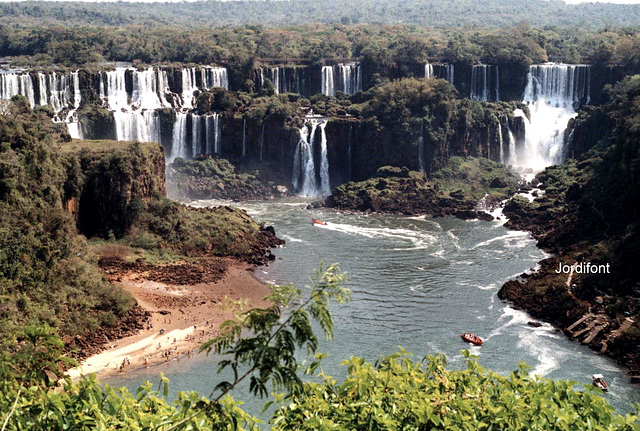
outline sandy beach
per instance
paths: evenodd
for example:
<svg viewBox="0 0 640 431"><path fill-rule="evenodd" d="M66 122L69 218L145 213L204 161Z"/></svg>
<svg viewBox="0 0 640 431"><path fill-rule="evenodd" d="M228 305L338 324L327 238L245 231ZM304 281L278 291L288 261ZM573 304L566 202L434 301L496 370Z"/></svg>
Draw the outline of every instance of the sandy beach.
<svg viewBox="0 0 640 431"><path fill-rule="evenodd" d="M220 324L233 316L233 311L219 306L227 299L232 300L247 300L248 307L261 307L267 304L261 299L270 293L269 287L254 278L251 270L252 266L232 260L227 260L227 268L222 279L211 283L200 283L189 285L175 285L145 279L145 275L134 271L119 275L116 284L120 285L134 296L140 306L151 313L151 318L147 327L135 335L123 338L106 344L103 352L88 358L77 367L69 370L67 374L73 379L93 373L104 376L152 365L197 353L201 344L216 335Z"/></svg>

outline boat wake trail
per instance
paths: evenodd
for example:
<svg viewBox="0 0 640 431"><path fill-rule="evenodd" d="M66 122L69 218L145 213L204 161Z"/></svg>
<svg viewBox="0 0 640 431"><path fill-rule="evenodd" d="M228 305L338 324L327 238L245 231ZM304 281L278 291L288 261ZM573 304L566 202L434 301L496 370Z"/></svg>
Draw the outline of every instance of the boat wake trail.
<svg viewBox="0 0 640 431"><path fill-rule="evenodd" d="M420 232L408 229L398 228L374 228L362 227L338 223L330 223L327 225L316 225L317 228L321 228L351 235L356 235L374 239L384 239L386 238L399 240L405 242L411 243L414 249L424 249L437 242L437 238L433 235L424 232Z"/></svg>

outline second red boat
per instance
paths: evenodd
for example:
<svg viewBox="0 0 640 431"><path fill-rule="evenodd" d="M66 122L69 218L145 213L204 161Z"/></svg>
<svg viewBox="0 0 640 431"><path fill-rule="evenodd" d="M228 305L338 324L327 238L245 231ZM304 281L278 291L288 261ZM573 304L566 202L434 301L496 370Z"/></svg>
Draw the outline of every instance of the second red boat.
<svg viewBox="0 0 640 431"><path fill-rule="evenodd" d="M470 333L463 333L461 336L463 340L464 340L473 344L477 345L481 345L483 344L483 340L478 336L474 334Z"/></svg>

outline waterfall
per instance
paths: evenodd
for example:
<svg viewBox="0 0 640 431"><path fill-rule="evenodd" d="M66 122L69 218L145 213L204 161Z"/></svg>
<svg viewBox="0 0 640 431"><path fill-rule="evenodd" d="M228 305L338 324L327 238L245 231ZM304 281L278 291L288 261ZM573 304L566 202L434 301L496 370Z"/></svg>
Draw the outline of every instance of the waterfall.
<svg viewBox="0 0 640 431"><path fill-rule="evenodd" d="M326 196L330 194L330 185L327 140L325 130L327 119L309 119L307 123L300 130L300 138L294 154L293 173L292 183L294 187L301 195L310 196ZM319 161L315 160L319 149ZM318 130L320 135L318 140Z"/></svg>
<svg viewBox="0 0 640 431"><path fill-rule="evenodd" d="M35 99L34 88L31 76L27 74L11 72L12 73L0 73L0 99L10 99L14 96L21 95L27 98L29 104L32 109L35 105Z"/></svg>
<svg viewBox="0 0 640 431"><path fill-rule="evenodd" d="M504 163L504 141L502 138L502 119L498 119L498 132L499 158L500 163ZM509 121L508 117L506 121Z"/></svg>
<svg viewBox="0 0 640 431"><path fill-rule="evenodd" d="M454 66L451 64L427 63L425 65L425 79L432 78L446 79L452 86L454 81Z"/></svg>
<svg viewBox="0 0 640 431"><path fill-rule="evenodd" d="M425 160L424 136L424 120L422 120L421 123L421 127L420 134L418 142L418 157L419 161L420 171L424 174L426 173Z"/></svg>
<svg viewBox="0 0 640 431"><path fill-rule="evenodd" d="M334 80L333 67L329 66L322 66L322 81L321 90L324 95L332 97L336 95L334 84Z"/></svg>
<svg viewBox="0 0 640 431"><path fill-rule="evenodd" d="M331 194L329 179L329 172L328 155L327 140L326 136L325 129L327 123L326 121L319 124L321 135L321 140L320 144L321 148L321 154L320 177L320 189L319 191L321 196L327 196Z"/></svg>
<svg viewBox="0 0 640 431"><path fill-rule="evenodd" d="M128 107L128 95L126 91L125 79L125 75L127 68L119 67L115 69L117 70L105 72L107 77L104 89L102 89L101 98L106 100L107 108L115 110Z"/></svg>
<svg viewBox="0 0 640 431"><path fill-rule="evenodd" d="M473 65L470 87L470 98L474 100L485 101L499 101L499 70L498 66L486 65Z"/></svg>
<svg viewBox="0 0 640 431"><path fill-rule="evenodd" d="M67 126L70 136L74 139L80 139L82 138L76 113L77 109L80 107L81 101L81 94L79 80L79 73L77 69L76 71L71 73L72 78L73 90L73 109L69 111L66 120Z"/></svg>
<svg viewBox="0 0 640 431"><path fill-rule="evenodd" d="M275 94L279 94L280 92L280 68L277 67L275 68L270 69L270 74L271 80L275 90Z"/></svg>
<svg viewBox="0 0 640 431"><path fill-rule="evenodd" d="M246 156L246 119L247 118L243 117L243 122L242 141L242 156Z"/></svg>
<svg viewBox="0 0 640 431"><path fill-rule="evenodd" d="M196 81L196 68L183 68L181 72L182 94L181 92L182 100L182 107L188 109L193 109L195 100L194 91L197 90Z"/></svg>
<svg viewBox="0 0 640 431"><path fill-rule="evenodd" d="M220 87L228 89L228 76L226 68L219 67L205 66L201 71L203 87L207 89L214 87Z"/></svg>
<svg viewBox="0 0 640 431"><path fill-rule="evenodd" d="M219 114L213 112L213 114L205 116L205 125L206 147L206 154L221 154L221 139L222 133L221 118Z"/></svg>
<svg viewBox="0 0 640 431"><path fill-rule="evenodd" d="M509 124L509 119L507 118L505 123L507 130L507 140L508 140L507 144L509 151L509 155L508 164L513 166L517 164L516 141Z"/></svg>
<svg viewBox="0 0 640 431"><path fill-rule="evenodd" d="M434 69L432 64L428 63L426 63L425 66L425 77L426 79L435 77L434 76Z"/></svg>
<svg viewBox="0 0 640 431"><path fill-rule="evenodd" d="M183 113L176 113L176 117L173 128L172 138L171 161L177 157L186 157L187 133L187 114Z"/></svg>
<svg viewBox="0 0 640 431"><path fill-rule="evenodd" d="M322 66L322 84L321 88L322 94L332 97L336 96L338 91L348 95L354 94L362 90L362 75L361 66L354 62L352 63L342 63L335 66Z"/></svg>
<svg viewBox="0 0 640 431"><path fill-rule="evenodd" d="M164 96L168 83L166 72L155 70L151 67L143 71L133 71L133 88L131 98L131 105L135 105L136 108L145 109L157 109L170 106Z"/></svg>
<svg viewBox="0 0 640 431"><path fill-rule="evenodd" d="M522 156L525 161L525 167L529 167L536 171L542 170L547 166L561 163L564 155L564 133L568 125L569 120L577 115L577 108L583 103L590 103L590 65L543 64L530 66L523 102L529 105L530 121L522 111L517 110L514 114L523 119L525 126L525 147Z"/></svg>
<svg viewBox="0 0 640 431"><path fill-rule="evenodd" d="M194 114L190 114L192 123L192 132L191 153L192 157L194 157L202 152L201 139L201 123L203 119L202 117Z"/></svg>

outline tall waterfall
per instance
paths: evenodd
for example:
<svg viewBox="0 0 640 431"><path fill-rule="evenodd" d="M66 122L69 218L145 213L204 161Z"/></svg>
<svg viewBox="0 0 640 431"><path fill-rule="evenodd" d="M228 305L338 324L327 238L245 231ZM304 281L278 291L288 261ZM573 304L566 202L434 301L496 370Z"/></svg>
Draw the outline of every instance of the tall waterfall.
<svg viewBox="0 0 640 431"><path fill-rule="evenodd" d="M491 65L481 65L474 65L472 69L470 92L470 98L474 100L485 101L500 101L499 88L499 67Z"/></svg>
<svg viewBox="0 0 640 431"><path fill-rule="evenodd" d="M327 140L325 130L327 119L308 119L307 123L300 130L300 138L294 154L292 183L294 187L301 195L312 196L325 196L330 194L329 165L328 161Z"/></svg>
<svg viewBox="0 0 640 431"><path fill-rule="evenodd" d="M222 130L222 124L220 115L216 113L212 113L214 114L204 116L205 122L206 150L207 154L221 154L222 152L221 146Z"/></svg>
<svg viewBox="0 0 640 431"><path fill-rule="evenodd" d="M522 111L518 110L513 113L521 118L525 125L525 142L524 149L520 149L517 160L520 165L531 168L535 171L542 170L547 166L561 163L564 158L564 133L568 125L569 120L577 115L577 108L583 103L590 103L590 65L543 64L530 66L523 102L529 104L530 119L526 117Z"/></svg>
<svg viewBox="0 0 640 431"><path fill-rule="evenodd" d="M499 119L498 124L498 132L499 152L499 160L501 163L505 163L504 150L504 140L502 134L502 130L501 119Z"/></svg>
<svg viewBox="0 0 640 431"><path fill-rule="evenodd" d="M172 160L178 157L187 157L186 147L187 149L187 114L183 113L176 113L176 119L174 123L172 135L172 141L171 154L170 159Z"/></svg>
<svg viewBox="0 0 640 431"><path fill-rule="evenodd" d="M322 83L321 90L324 95L329 96L336 96L338 91L348 95L354 94L362 90L362 69L360 65L355 63L344 63L333 66L322 66Z"/></svg>
<svg viewBox="0 0 640 431"><path fill-rule="evenodd" d="M336 91L334 83L334 75L332 66L322 66L322 81L321 88L322 94L326 95L331 97L336 95Z"/></svg>

